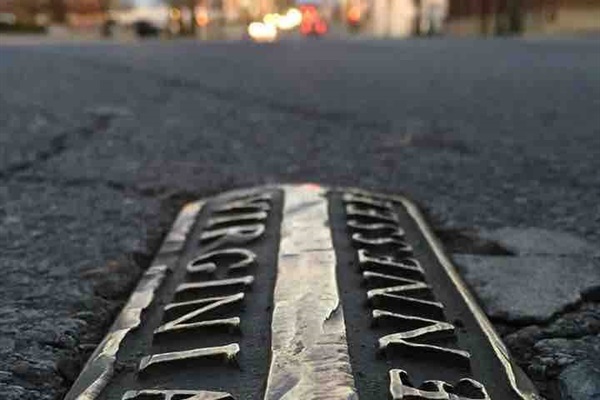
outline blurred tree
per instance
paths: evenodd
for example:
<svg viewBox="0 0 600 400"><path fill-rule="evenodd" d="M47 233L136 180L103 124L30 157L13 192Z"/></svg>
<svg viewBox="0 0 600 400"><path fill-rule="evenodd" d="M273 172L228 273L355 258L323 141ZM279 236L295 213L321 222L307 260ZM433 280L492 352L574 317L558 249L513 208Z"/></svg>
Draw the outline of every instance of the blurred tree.
<svg viewBox="0 0 600 400"><path fill-rule="evenodd" d="M66 6L64 0L50 0L50 13L53 21L57 23L63 23L66 21L66 17L67 11Z"/></svg>
<svg viewBox="0 0 600 400"><path fill-rule="evenodd" d="M498 2L495 14L496 22L496 35L513 35L522 33L523 29L523 14L524 12L522 0L503 0Z"/></svg>
<svg viewBox="0 0 600 400"><path fill-rule="evenodd" d="M197 28L195 13L196 8L198 4L198 0L168 0L168 4L172 7L182 10L186 9L188 12L184 14L189 15L189 19L186 24L181 24L182 29L181 30L182 33L187 33L193 36L196 34L196 26ZM185 27L188 29L183 29Z"/></svg>
<svg viewBox="0 0 600 400"><path fill-rule="evenodd" d="M413 35L415 36L419 36L422 34L421 29L421 27L423 8L422 0L414 0L414 4L416 11L414 18L413 27Z"/></svg>
<svg viewBox="0 0 600 400"><path fill-rule="evenodd" d="M47 2L44 0L21 0L16 3L17 12L21 17L23 23L32 25L36 24L36 17L42 12L47 10Z"/></svg>
<svg viewBox="0 0 600 400"><path fill-rule="evenodd" d="M189 11L189 31L190 35L195 36L196 34L196 26L197 28L195 13L197 4L197 0L187 0L186 5Z"/></svg>
<svg viewBox="0 0 600 400"><path fill-rule="evenodd" d="M111 0L98 0L100 10L104 13L106 13L111 9L113 1Z"/></svg>
<svg viewBox="0 0 600 400"><path fill-rule="evenodd" d="M98 0L98 5L102 14L103 14L104 21L106 22L110 20L110 15L109 13L112 8L113 10L113 6L115 6L115 1L111 0Z"/></svg>
<svg viewBox="0 0 600 400"><path fill-rule="evenodd" d="M510 0L508 6L508 12L509 26L510 32L514 34L518 34L522 33L524 29L523 22L524 18L523 13L524 13L522 1L520 0Z"/></svg>

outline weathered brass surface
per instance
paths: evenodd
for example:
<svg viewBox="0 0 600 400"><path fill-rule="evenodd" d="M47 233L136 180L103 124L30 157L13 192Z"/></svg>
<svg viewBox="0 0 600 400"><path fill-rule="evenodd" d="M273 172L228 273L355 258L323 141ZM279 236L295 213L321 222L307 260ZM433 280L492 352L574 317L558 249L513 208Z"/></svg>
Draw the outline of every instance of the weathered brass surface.
<svg viewBox="0 0 600 400"><path fill-rule="evenodd" d="M264 400L291 399L330 399L334 400L357 399L347 346L343 311L340 303L336 278L336 258L328 223L328 213L326 193L322 188L310 187L285 187L284 192L283 218L274 298L271 343L271 365Z"/></svg>
<svg viewBox="0 0 600 400"><path fill-rule="evenodd" d="M405 197L308 184L273 186L230 192L185 206L154 260L106 336L65 398L69 400L243 400L326 400L386 399L401 400L531 400L539 398L528 379L512 362L507 351L416 206Z"/></svg>

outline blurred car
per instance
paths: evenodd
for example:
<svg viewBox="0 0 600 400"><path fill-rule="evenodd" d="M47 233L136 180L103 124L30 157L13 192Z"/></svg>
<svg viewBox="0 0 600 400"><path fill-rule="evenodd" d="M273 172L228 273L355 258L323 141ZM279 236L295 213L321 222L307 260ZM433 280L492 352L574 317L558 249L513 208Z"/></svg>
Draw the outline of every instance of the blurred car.
<svg viewBox="0 0 600 400"><path fill-rule="evenodd" d="M135 7L130 9L116 10L111 11L109 20L104 28L105 33L109 37L114 30L121 28L130 29L139 37L151 37L160 35L167 27L169 20L170 10L168 6L161 5L159 6Z"/></svg>
<svg viewBox="0 0 600 400"><path fill-rule="evenodd" d="M149 37L158 36L161 32L161 28L150 21L146 20L138 20L133 23L133 28L138 37Z"/></svg>
<svg viewBox="0 0 600 400"><path fill-rule="evenodd" d="M317 37L325 35L328 31L328 25L327 23L320 13L316 5L310 4L304 4L299 7L299 9L302 14L302 20L300 24L300 33L305 36L315 36Z"/></svg>

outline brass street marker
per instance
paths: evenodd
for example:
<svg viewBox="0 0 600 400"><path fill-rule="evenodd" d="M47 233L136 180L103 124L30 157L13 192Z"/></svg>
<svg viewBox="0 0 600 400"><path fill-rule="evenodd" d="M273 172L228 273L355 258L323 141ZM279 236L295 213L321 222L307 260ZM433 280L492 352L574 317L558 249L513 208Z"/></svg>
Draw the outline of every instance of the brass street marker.
<svg viewBox="0 0 600 400"><path fill-rule="evenodd" d="M403 197L385 195L352 189L332 189L310 184L275 186L230 192L185 206L152 264L113 325L64 399L69 400L178 400L277 399L296 400L325 399L338 400L370 399L417 400L509 400L538 399L531 383L513 363L501 341L467 289L415 205Z"/></svg>

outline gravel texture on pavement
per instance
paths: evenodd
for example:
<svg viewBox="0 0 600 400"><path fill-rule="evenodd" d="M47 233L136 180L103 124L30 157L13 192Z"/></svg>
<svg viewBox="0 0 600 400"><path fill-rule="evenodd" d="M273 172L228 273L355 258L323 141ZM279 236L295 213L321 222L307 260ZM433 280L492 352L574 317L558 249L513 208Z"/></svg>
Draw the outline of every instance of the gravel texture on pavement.
<svg viewBox="0 0 600 400"><path fill-rule="evenodd" d="M0 397L9 400L57 399L65 393L152 256L182 203L233 188L266 183L307 181L405 193L419 202L429 213L449 251L468 257L507 257L508 263L489 261L464 266L469 282L487 310L503 307L493 287L480 291L478 282L512 273L522 257L548 257L549 271L567 274L559 265L569 265L572 292L582 295L556 305L539 304L547 310L529 319L510 318L511 309L490 314L512 352L548 399L586 400L599 398L597 381L600 325L597 278L600 211L600 50L597 39L516 39L486 40L333 41L291 41L262 46L248 43L147 42L122 46L108 43L0 47L0 370ZM518 250L512 238L527 242L541 230L548 235L537 242L543 249L564 246L574 254ZM510 289L524 305L546 286L523 279ZM588 269L577 269L576 257L584 258ZM536 277L535 264L522 271ZM588 284L588 276L596 272L596 283Z"/></svg>
<svg viewBox="0 0 600 400"><path fill-rule="evenodd" d="M537 382L544 394L551 398L574 400L600 399L599 365L600 357L600 259L594 246L570 234L539 229L504 228L480 233L478 239L484 241L490 240L512 254L508 255L490 254L486 255L454 254L454 260L464 278L474 292L492 321L497 322L504 333L504 340L514 356L533 380Z"/></svg>

